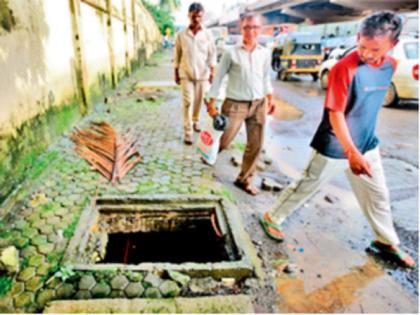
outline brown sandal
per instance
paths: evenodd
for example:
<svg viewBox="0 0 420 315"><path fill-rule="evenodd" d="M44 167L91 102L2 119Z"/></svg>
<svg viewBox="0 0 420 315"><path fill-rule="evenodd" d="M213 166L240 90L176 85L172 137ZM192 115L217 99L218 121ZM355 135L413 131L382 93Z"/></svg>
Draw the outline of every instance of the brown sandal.
<svg viewBox="0 0 420 315"><path fill-rule="evenodd" d="M244 183L239 181L235 181L234 184L237 187L243 190L247 193L253 196L256 196L260 191L256 188L252 186L252 185L248 183Z"/></svg>

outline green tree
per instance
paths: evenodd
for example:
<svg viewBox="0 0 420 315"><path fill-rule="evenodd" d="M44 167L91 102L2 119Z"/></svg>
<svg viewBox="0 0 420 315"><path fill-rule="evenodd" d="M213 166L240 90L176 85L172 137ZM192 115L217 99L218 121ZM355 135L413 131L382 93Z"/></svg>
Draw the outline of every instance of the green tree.
<svg viewBox="0 0 420 315"><path fill-rule="evenodd" d="M159 4L162 9L166 11L171 12L176 11L180 6L180 0L160 0Z"/></svg>
<svg viewBox="0 0 420 315"><path fill-rule="evenodd" d="M147 1L143 1L143 2L145 6L154 18L159 28L160 32L164 35L167 28L171 28L171 33L174 34L174 22L175 20L173 16L170 11L166 10L161 7L161 5L156 5L152 4ZM178 0L174 0L175 3Z"/></svg>

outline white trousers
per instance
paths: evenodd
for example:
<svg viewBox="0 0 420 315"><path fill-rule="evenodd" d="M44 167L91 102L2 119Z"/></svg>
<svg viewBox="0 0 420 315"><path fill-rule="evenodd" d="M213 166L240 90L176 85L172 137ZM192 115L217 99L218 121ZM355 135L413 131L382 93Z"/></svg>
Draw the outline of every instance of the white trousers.
<svg viewBox="0 0 420 315"><path fill-rule="evenodd" d="M208 81L203 80L197 81L192 81L185 79L181 79L181 86L183 102L183 114L184 134L191 136L192 134L192 123L197 123L199 120L199 116L204 96L207 91Z"/></svg>
<svg viewBox="0 0 420 315"><path fill-rule="evenodd" d="M312 196L317 192L320 186L330 180L333 176L339 172L345 171L348 179L357 198L358 202L375 233L378 240L385 243L395 245L399 245L399 239L394 228L390 206L389 192L387 187L380 155L378 147L365 153L364 156L370 164L372 168L372 178L365 175L357 176L351 172L347 159L335 159L329 158L313 150L310 160L300 179L288 186L281 194L269 213L272 219L280 225L286 219L288 215L301 206Z"/></svg>

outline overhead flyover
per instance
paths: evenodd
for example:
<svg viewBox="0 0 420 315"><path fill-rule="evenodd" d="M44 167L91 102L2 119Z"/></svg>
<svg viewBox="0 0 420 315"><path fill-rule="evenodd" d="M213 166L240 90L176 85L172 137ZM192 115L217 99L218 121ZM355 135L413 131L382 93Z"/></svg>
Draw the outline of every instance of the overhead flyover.
<svg viewBox="0 0 420 315"><path fill-rule="evenodd" d="M250 12L254 12L262 14L267 17L274 14L279 14L300 19L300 22L308 22L318 24L337 22L348 21L360 18L374 11L383 10L390 10L400 12L418 11L418 0L266 0L256 2L246 6L244 10Z"/></svg>
<svg viewBox="0 0 420 315"><path fill-rule="evenodd" d="M418 10L418 0L258 0L253 3L246 5L231 12L226 12L223 17L207 23L207 26L227 26L230 32L239 33L239 13L248 12L253 12L261 14L265 17L267 25L272 25L286 23L294 23L321 24L350 21L360 19L375 11L384 10L390 10L402 13L416 11Z"/></svg>

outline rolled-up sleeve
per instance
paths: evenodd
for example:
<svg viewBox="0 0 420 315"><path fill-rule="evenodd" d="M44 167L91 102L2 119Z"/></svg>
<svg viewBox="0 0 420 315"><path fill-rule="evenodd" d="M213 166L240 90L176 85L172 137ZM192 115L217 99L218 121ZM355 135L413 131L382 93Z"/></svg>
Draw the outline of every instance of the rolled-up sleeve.
<svg viewBox="0 0 420 315"><path fill-rule="evenodd" d="M272 94L273 91L271 79L271 53L268 49L267 51L266 58L265 67L264 72L265 70L264 81L264 92L267 96L267 94Z"/></svg>
<svg viewBox="0 0 420 315"><path fill-rule="evenodd" d="M222 83L223 79L227 73L230 67L231 63L231 56L229 51L225 51L216 70L216 74L214 80L208 93L208 97L211 98L217 99Z"/></svg>
<svg viewBox="0 0 420 315"><path fill-rule="evenodd" d="M174 57L174 68L179 68L182 55L182 51L180 35L181 34L177 33L175 42Z"/></svg>

